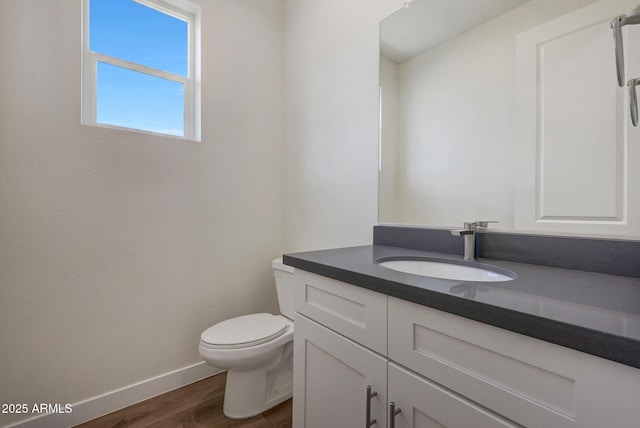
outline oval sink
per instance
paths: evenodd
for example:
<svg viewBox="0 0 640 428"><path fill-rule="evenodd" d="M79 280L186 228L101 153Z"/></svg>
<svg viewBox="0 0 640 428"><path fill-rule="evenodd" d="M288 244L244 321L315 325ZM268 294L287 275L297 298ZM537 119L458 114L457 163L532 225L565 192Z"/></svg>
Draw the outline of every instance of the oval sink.
<svg viewBox="0 0 640 428"><path fill-rule="evenodd" d="M483 282L495 282L510 281L516 278L516 274L507 270L493 267L489 269L477 266L464 265L438 261L426 260L388 260L384 261L380 261L379 265L386 268L410 274L452 280Z"/></svg>

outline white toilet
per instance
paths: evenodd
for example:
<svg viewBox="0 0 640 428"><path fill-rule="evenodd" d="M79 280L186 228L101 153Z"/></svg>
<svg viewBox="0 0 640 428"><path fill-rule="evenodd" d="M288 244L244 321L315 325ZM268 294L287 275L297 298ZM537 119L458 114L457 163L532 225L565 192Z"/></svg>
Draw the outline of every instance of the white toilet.
<svg viewBox="0 0 640 428"><path fill-rule="evenodd" d="M267 410L292 397L293 379L292 358L293 352L294 282L293 278L294 268L284 265L281 258L272 262L276 284L279 305L281 316L263 313L240 316L216 324L202 333L199 348L200 355L208 363L215 367L228 370L223 409L224 414L229 418L238 419L250 418Z"/></svg>

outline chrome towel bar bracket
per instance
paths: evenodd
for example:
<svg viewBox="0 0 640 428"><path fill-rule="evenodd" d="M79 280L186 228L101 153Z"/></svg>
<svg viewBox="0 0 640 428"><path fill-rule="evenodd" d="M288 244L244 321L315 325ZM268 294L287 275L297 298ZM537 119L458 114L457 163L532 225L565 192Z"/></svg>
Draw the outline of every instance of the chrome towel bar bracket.
<svg viewBox="0 0 640 428"><path fill-rule="evenodd" d="M626 25L631 25L640 24L640 6L637 7L623 15L618 16L611 21L610 26L612 28L613 32L615 47L616 70L617 72L618 86L623 88L625 80L624 59L622 27Z"/></svg>

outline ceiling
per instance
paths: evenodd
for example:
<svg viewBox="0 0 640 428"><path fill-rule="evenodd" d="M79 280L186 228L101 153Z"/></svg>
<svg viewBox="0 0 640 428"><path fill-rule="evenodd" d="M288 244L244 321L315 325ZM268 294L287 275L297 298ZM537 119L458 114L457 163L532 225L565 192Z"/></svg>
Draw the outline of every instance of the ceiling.
<svg viewBox="0 0 640 428"><path fill-rule="evenodd" d="M450 38L486 22L498 16L527 2L529 0L412 0L407 7L400 10L381 23L381 54L397 63L401 62Z"/></svg>

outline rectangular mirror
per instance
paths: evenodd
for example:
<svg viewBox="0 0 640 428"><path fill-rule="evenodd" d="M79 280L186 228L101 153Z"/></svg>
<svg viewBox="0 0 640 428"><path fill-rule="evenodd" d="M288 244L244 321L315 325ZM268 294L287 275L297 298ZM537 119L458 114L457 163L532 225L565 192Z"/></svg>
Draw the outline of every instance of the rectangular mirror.
<svg viewBox="0 0 640 428"><path fill-rule="evenodd" d="M603 235L637 239L640 235L640 129L630 126L627 89L617 86L611 19L637 6L638 0L481 0L414 0L381 23L380 82L381 98L379 200L379 222L458 228L466 221L497 220L496 229L566 234ZM628 79L640 77L640 26L624 27L626 74Z"/></svg>

